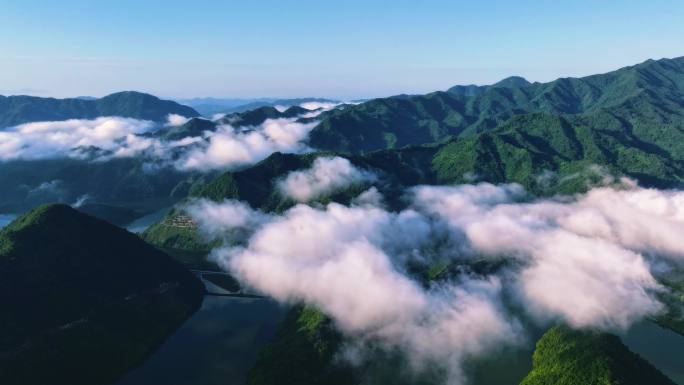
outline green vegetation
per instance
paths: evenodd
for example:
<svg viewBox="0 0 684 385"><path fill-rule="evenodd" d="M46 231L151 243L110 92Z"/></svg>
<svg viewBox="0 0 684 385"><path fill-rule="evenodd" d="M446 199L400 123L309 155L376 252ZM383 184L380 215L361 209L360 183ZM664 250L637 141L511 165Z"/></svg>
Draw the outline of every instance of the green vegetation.
<svg viewBox="0 0 684 385"><path fill-rule="evenodd" d="M188 106L184 106L172 101L162 100L154 96L138 92L128 91L113 94L97 99L70 98L65 99L45 98L30 96L0 96L0 129L30 122L43 121L55 121L71 119L91 119L102 116L117 116L162 122L164 122L169 114L177 114L187 117L199 116L198 112Z"/></svg>
<svg viewBox="0 0 684 385"><path fill-rule="evenodd" d="M684 117L681 101L684 90L684 58L645 62L609 73L581 78L562 78L552 82L528 84L519 78L506 79L501 84L467 91L435 92L427 95L405 96L375 99L362 104L321 114L322 122L311 132L310 141L312 146L320 149L344 152L363 153L386 148L440 142L456 137L466 137L493 130L517 116L529 114L550 114L556 116L571 117L571 124L593 130L622 135L638 146L656 151L660 148L680 161L684 158L682 150ZM394 139L390 142L386 141L389 134Z"/></svg>
<svg viewBox="0 0 684 385"><path fill-rule="evenodd" d="M661 282L668 290L659 294L659 298L661 302L667 306L667 311L654 319L655 322L662 326L671 329L684 337L684 272L680 269L670 273L660 279Z"/></svg>
<svg viewBox="0 0 684 385"><path fill-rule="evenodd" d="M5 384L44 384L48 383L97 384L112 383L121 375L144 359L200 306L204 290L202 283L181 265L129 232L63 205L41 206L18 219L0 232L0 302L4 305L0 317L0 376Z"/></svg>
<svg viewBox="0 0 684 385"><path fill-rule="evenodd" d="M272 343L261 353L257 362L248 374L247 385L293 385L297 384L324 385L346 385L359 382L354 375L354 371L343 362L338 362L333 359L342 341L340 334L336 331L328 317L313 308L305 307L298 307L291 310L281 326L276 340Z"/></svg>
<svg viewBox="0 0 684 385"><path fill-rule="evenodd" d="M538 341L536 350L533 357L533 369L520 385L661 385L674 385L674 383L649 363L628 349L617 336L605 333L586 331L578 331L563 327L555 327L549 331Z"/></svg>
<svg viewBox="0 0 684 385"><path fill-rule="evenodd" d="M205 98L179 100L180 103L190 106L203 115L209 117L215 114L222 113L228 114L244 112L268 106L272 107L277 106L297 106L304 103L314 102L327 103L335 103L335 100L320 98L305 98L283 99L227 99Z"/></svg>
<svg viewBox="0 0 684 385"><path fill-rule="evenodd" d="M116 158L105 162L94 162L75 159L57 159L45 160L0 162L0 183L3 187L0 191L0 212L9 212L20 213L25 212L41 204L58 202L63 203L74 203L86 193L88 197L87 203L95 203L137 211L142 214L153 212L172 205L187 195L195 185L203 184L215 177L213 173L202 174L179 171L172 167L161 168L150 172L144 160L135 158Z"/></svg>

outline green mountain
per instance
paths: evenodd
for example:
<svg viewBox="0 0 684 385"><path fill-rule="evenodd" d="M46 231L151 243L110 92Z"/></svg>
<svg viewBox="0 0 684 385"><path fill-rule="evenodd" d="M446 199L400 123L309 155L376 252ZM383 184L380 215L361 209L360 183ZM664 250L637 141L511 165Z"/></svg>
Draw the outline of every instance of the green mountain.
<svg viewBox="0 0 684 385"><path fill-rule="evenodd" d="M458 137L466 137L493 130L517 116L535 113L544 113L566 117L574 124L586 124L591 129L602 130L606 119L616 120L620 130L649 145L681 151L684 111L680 102L684 96L684 57L674 59L650 60L640 64L604 74L578 78L563 78L547 83L536 83L520 87L489 87L477 95L471 96L450 92L436 92L425 95L377 99L341 110L334 110L321 115L322 122L310 133L310 144L319 149L358 153L382 149L439 142ZM524 84L519 80L509 80L503 84Z"/></svg>
<svg viewBox="0 0 684 385"><path fill-rule="evenodd" d="M40 206L0 231L0 303L4 304L0 318L0 376L5 384L111 384L122 374L145 358L201 305L204 289L202 283L178 263L129 232L79 212L65 205Z"/></svg>
<svg viewBox="0 0 684 385"><path fill-rule="evenodd" d="M163 139L170 140L179 140L188 137L202 136L205 131L215 131L216 125L213 121L201 118L193 118L182 125L178 126L170 127L158 132L158 136Z"/></svg>
<svg viewBox="0 0 684 385"><path fill-rule="evenodd" d="M346 385L355 384L360 382L354 369L334 359L342 342L342 337L333 326L332 321L320 312L314 309L306 307L296 307L290 311L281 326L274 342L267 346L248 373L247 385L293 385L297 384L324 385Z"/></svg>
<svg viewBox="0 0 684 385"><path fill-rule="evenodd" d="M65 99L45 98L29 96L0 96L0 128L9 127L25 123L40 121L55 121L71 119L91 119L102 116L116 116L164 122L169 114L176 114L188 117L196 117L200 114L190 107L182 105L172 101L162 100L154 96L138 92L128 91L113 94L97 99L69 98Z"/></svg>
<svg viewBox="0 0 684 385"><path fill-rule="evenodd" d="M297 106L292 106L281 112L281 111L272 106L264 106L247 111L234 113L225 116L218 122L225 124L229 124L235 127L250 126L254 126L262 124L266 119L294 118L305 113L310 112L310 110Z"/></svg>
<svg viewBox="0 0 684 385"><path fill-rule="evenodd" d="M143 214L155 211L173 204L186 196L194 184L200 184L212 179L215 174L209 173L204 174L179 171L172 167L166 167L150 170L144 159L132 158L115 158L105 162L97 162L75 159L61 159L0 162L0 185L5 186L0 191L0 212L22 213L38 205L48 203L73 203L86 194L89 202L121 207L137 211Z"/></svg>
<svg viewBox="0 0 684 385"><path fill-rule="evenodd" d="M562 327L556 327L547 332L538 342L533 358L533 369L520 385L587 385L591 384L602 385L674 385L674 383L658 370L638 355L630 351L620 340L617 336L599 332L577 331Z"/></svg>
<svg viewBox="0 0 684 385"><path fill-rule="evenodd" d="M511 76L491 85L478 86L473 84L467 85L457 85L452 87L447 90L448 93L464 96L477 96L485 93L488 89L497 87L504 88L519 88L531 85L532 84L525 79L518 76Z"/></svg>
<svg viewBox="0 0 684 385"><path fill-rule="evenodd" d="M304 103L314 102L325 103L334 103L338 101L322 98L305 98L283 99L262 98L254 99L231 99L209 98L195 98L191 99L178 100L179 103L192 107L203 115L209 117L215 114L222 113L230 114L244 112L263 107L267 107L284 106L284 107L297 106Z"/></svg>

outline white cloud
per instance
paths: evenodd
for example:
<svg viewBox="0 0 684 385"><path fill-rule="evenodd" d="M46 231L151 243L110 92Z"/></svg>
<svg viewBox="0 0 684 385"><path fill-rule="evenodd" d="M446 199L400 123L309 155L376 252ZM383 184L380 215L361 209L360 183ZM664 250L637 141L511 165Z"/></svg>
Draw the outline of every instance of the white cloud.
<svg viewBox="0 0 684 385"><path fill-rule="evenodd" d="M270 119L257 126L236 128L229 125L221 125L214 131L205 131L203 136L187 137L171 141L164 140L154 136L157 131L167 129L152 122L120 117L102 117L92 120L83 119L51 122L30 123L0 131L0 161L63 158L76 158L92 160L105 160L113 158L140 157L149 163L149 169L172 166L182 170L195 170L228 169L258 162L276 151L297 153L309 150L304 142L315 123L299 123L294 119ZM169 125L184 124L185 117L169 115Z"/></svg>
<svg viewBox="0 0 684 385"><path fill-rule="evenodd" d="M281 193L285 196L301 202L306 202L320 196L329 194L347 187L369 181L373 181L378 178L373 173L354 167L347 159L339 157L319 157L314 162L311 168L303 171L295 171L290 173L282 180L278 183L278 187Z"/></svg>
<svg viewBox="0 0 684 385"><path fill-rule="evenodd" d="M661 306L652 294L660 288L650 271L647 260L635 250L633 240L623 243L612 236L614 231L626 226L647 232L646 223L633 223L627 213L635 207L626 200L616 200L621 195L627 195L638 200L645 190L622 191L606 188L596 189L576 201L538 201L527 203L514 203L523 196L518 185L497 186L483 184L475 186L451 187L421 187L414 189L416 205L428 213L444 220L466 239L473 252L497 257L503 255L514 256L526 264L518 278L523 299L534 313L543 318L558 317L577 327L626 328L635 321L660 310ZM655 250L659 243L651 239L640 244L641 249ZM600 209L609 202L616 203L615 211ZM603 233L596 231L596 224L604 224ZM654 220L661 223L665 218L653 215ZM588 213L593 215L592 221L582 220L588 218ZM668 193L658 192L661 196Z"/></svg>
<svg viewBox="0 0 684 385"><path fill-rule="evenodd" d="M211 253L213 258L249 287L285 302L304 302L322 310L333 319L340 330L358 341L372 341L390 349L400 349L411 356L411 362L442 364L452 383L463 383L461 364L470 357L485 354L498 346L519 342L526 335L505 303L515 304L540 324L562 321L576 327L614 330L624 328L663 309L655 294L663 289L654 278L654 265L684 263L684 244L678 235L684 230L684 192L651 190L634 187L627 189L597 188L582 196L533 201L520 186L481 184L462 186L422 186L411 189L412 206L400 212L389 212L376 205L377 191L368 191L375 199L348 207L333 203L319 209L300 204L278 216L265 216L233 201L193 211L192 216L215 237L238 227L242 232ZM456 269L450 279L424 288L408 270L408 264L439 260L463 264L475 258L508 259L510 263L485 277ZM224 215L216 208L226 206Z"/></svg>
<svg viewBox="0 0 684 385"><path fill-rule="evenodd" d="M302 205L292 208L281 217L271 217L242 242L215 250L212 256L244 283L281 301L290 302L302 301L316 306L332 317L342 331L361 339L370 339L391 348L401 348L421 363L451 363L444 367L454 379L462 376L458 362L470 355L483 353L503 343L513 343L519 339L516 322L509 320L502 310L499 298L501 283L498 278L481 280L465 279L458 283L426 289L404 272L402 253L412 253L421 248L429 238L430 226L423 217L411 211L395 214L370 206L352 208L330 203L324 210ZM225 225L228 217L243 218L251 215L232 214L233 210L243 211L234 201L205 209L194 210L192 214L202 228L216 229ZM219 210L226 210L227 214L216 217ZM243 228L245 221L238 220L238 227Z"/></svg>
<svg viewBox="0 0 684 385"><path fill-rule="evenodd" d="M127 148L126 138L149 132L156 127L153 122L127 118L113 117L102 117L93 120L75 119L63 121L29 123L10 128L0 132L0 160L9 160L22 159L26 160L39 159L46 159L58 157L83 157L82 153L76 150L80 148L96 147L102 150L114 152Z"/></svg>
<svg viewBox="0 0 684 385"><path fill-rule="evenodd" d="M300 124L293 119L268 119L258 127L237 129L229 125L220 126L215 132L209 134L203 142L189 150L176 164L180 169L190 169L205 170L221 168L228 168L255 163L264 159L274 152L300 153L309 149L303 143L315 123Z"/></svg>
<svg viewBox="0 0 684 385"><path fill-rule="evenodd" d="M301 107L309 110L318 110L320 109L325 111L330 110L338 106L341 103L333 102L307 102L300 104Z"/></svg>
<svg viewBox="0 0 684 385"><path fill-rule="evenodd" d="M169 126L180 126L186 123L191 119L177 114L169 114L167 117L167 121L166 125Z"/></svg>

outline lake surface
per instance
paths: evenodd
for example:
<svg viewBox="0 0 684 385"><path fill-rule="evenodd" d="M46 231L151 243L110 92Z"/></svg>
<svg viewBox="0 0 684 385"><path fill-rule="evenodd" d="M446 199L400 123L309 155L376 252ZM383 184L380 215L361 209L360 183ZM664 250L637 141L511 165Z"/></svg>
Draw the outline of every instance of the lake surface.
<svg viewBox="0 0 684 385"><path fill-rule="evenodd" d="M286 309L272 300L229 297L206 296L200 310L194 315L173 335L140 367L128 373L117 385L178 384L215 385L244 385L247 371L254 363L259 352L274 336L278 326L285 314ZM684 385L684 337L646 321L634 326L620 337L627 346L657 367L677 384ZM479 362L470 375L473 385L517 385L531 369L535 340L540 336L533 336L526 347L509 347L495 357ZM205 281L211 292L220 292L223 290Z"/></svg>
<svg viewBox="0 0 684 385"><path fill-rule="evenodd" d="M0 214L0 229L3 228L13 221L15 218L16 220L17 215L11 214Z"/></svg>
<svg viewBox="0 0 684 385"><path fill-rule="evenodd" d="M135 233L139 233L145 231L149 227L154 224L160 221L167 215L171 208L169 207L144 216L137 219L129 224L125 226L128 231Z"/></svg>
<svg viewBox="0 0 684 385"><path fill-rule="evenodd" d="M684 337L668 329L663 328L652 322L643 322L636 325L625 335L621 336L624 343L634 352L640 355L660 370L676 383L680 385L684 385Z"/></svg>
<svg viewBox="0 0 684 385"><path fill-rule="evenodd" d="M255 299L227 297L206 296L200 310L195 314L150 357L142 366L130 371L117 385L182 384L205 385L244 385L247 371L254 363L259 352L273 337L281 320L283 319L286 309L270 299Z"/></svg>

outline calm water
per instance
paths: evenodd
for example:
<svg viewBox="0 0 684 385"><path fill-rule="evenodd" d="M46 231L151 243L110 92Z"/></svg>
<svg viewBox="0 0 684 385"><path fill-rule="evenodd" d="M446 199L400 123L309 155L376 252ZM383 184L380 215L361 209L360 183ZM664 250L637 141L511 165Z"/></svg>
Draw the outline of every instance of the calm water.
<svg viewBox="0 0 684 385"><path fill-rule="evenodd" d="M117 385L178 384L217 385L244 385L246 372L253 364L260 350L273 338L279 323L283 318L286 310L272 300L206 296L200 310L192 317L144 364L126 375ZM621 337L626 345L654 365L679 385L684 385L684 337L649 322L644 322L633 327ZM508 348L496 357L479 363L475 371L470 373L473 385L518 385L531 368L531 359L534 348L533 337L527 347ZM220 288L214 287L211 291L220 291Z"/></svg>
<svg viewBox="0 0 684 385"><path fill-rule="evenodd" d="M165 208L155 212L139 218L129 224L125 226L128 231L135 233L139 233L144 231L153 224L158 222L162 220L167 214L170 210L170 208Z"/></svg>
<svg viewBox="0 0 684 385"><path fill-rule="evenodd" d="M0 229L6 226L14 220L17 216L12 214L0 214Z"/></svg>
<svg viewBox="0 0 684 385"><path fill-rule="evenodd" d="M622 336L623 342L633 351L637 353L654 365L676 383L680 385L684 385L684 337L668 329L662 328L655 324L650 322L644 322L633 327L626 335Z"/></svg>
<svg viewBox="0 0 684 385"><path fill-rule="evenodd" d="M182 384L205 385L244 385L246 376L246 372L254 363L259 352L273 337L278 325L285 313L285 309L273 301L265 299L250 299L206 296L201 308L140 367L129 372L117 385Z"/></svg>

